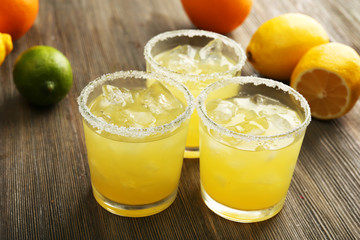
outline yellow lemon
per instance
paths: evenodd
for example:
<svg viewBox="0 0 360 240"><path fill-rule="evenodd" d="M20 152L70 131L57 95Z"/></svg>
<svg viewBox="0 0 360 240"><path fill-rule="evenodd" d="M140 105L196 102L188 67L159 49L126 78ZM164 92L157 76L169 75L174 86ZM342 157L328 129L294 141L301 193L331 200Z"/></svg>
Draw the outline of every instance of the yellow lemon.
<svg viewBox="0 0 360 240"><path fill-rule="evenodd" d="M312 48L301 58L292 74L290 84L293 88L297 90L306 98L309 103L313 117L324 120L337 118L342 116L352 109L359 97L360 91L360 56L354 49L346 45L338 43L326 43Z"/></svg>
<svg viewBox="0 0 360 240"><path fill-rule="evenodd" d="M10 35L5 33L0 33L0 67L4 61L6 56L12 51L13 47L12 40Z"/></svg>
<svg viewBox="0 0 360 240"><path fill-rule="evenodd" d="M278 16L267 21L259 27L252 37L246 51L248 59L256 70L261 74L267 77L283 81L289 81L292 72L300 58L312 47L321 44L329 42L329 37L324 29L316 20L309 16L298 13L289 13Z"/></svg>

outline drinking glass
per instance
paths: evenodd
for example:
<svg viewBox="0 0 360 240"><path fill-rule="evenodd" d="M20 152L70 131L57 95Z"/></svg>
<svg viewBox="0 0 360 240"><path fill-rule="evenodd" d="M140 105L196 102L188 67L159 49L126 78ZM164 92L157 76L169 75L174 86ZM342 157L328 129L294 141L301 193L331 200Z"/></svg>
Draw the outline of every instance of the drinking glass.
<svg viewBox="0 0 360 240"><path fill-rule="evenodd" d="M237 76L241 74L241 70L244 64L245 64L246 56L240 44L229 38L219 34L202 30L178 30L161 33L149 40L144 49L144 54L146 62L147 72L157 72L174 79L184 84L188 87L195 98L199 95L200 91L210 84L218 80L223 77L230 76ZM232 67L227 70L206 74L195 74L187 72L183 72L175 71L163 66L156 60L156 56L169 50L181 45L189 45L195 47L202 48L208 44L211 40L218 40L224 45L221 53L234 63ZM190 122L189 130L184 157L187 158L199 158L199 128L198 130L199 121L198 116L195 110L191 117ZM185 67L189 65L186 59L181 65ZM210 59L211 57L206 57L206 59Z"/></svg>
<svg viewBox="0 0 360 240"><path fill-rule="evenodd" d="M93 194L96 200L103 208L117 215L133 217L139 217L151 215L159 212L170 206L176 197L183 160L183 156L190 117L193 110L194 100L191 94L185 86L177 81L154 73L148 73L136 71L124 71L104 75L89 83L82 91L78 99L79 110L83 118L83 122L91 179ZM158 81L170 91L184 106L183 111L175 119L158 126L148 127L129 127L116 125L94 114L90 109L91 105L98 96L102 94L102 88L109 85L129 89L144 89L153 81ZM141 119L134 119L139 122L148 121L143 113L134 112L133 116ZM161 92L154 91L162 100L165 95ZM166 104L167 109L172 107ZM99 104L99 109L103 106ZM122 99L118 97L117 101Z"/></svg>
<svg viewBox="0 0 360 240"><path fill-rule="evenodd" d="M207 87L198 97L196 106L200 119L200 173L202 198L206 205L215 213L225 218L239 222L256 222L268 219L277 214L283 207L301 147L306 129L311 120L311 115L308 103L303 96L289 86L272 80L255 77L235 77L216 82ZM219 115L214 115L211 104L225 100L219 106L231 105L237 114L233 115L223 108L216 109ZM270 135L258 135L262 128L268 128L271 123L279 129L287 129L286 131L280 130ZM254 133L245 133L235 130L242 127ZM216 120L216 116L223 121L229 121L225 124ZM250 106L248 110L243 110L246 103ZM260 112L259 117L254 111ZM232 118L227 119L227 115ZM244 119L249 121L244 123Z"/></svg>

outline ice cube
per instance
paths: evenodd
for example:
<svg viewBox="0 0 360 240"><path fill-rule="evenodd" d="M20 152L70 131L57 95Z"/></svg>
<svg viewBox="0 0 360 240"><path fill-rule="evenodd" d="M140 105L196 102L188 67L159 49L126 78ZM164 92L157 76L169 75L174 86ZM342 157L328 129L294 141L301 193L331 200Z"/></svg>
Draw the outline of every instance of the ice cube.
<svg viewBox="0 0 360 240"><path fill-rule="evenodd" d="M260 177L259 175L253 183L256 184L265 185L269 185L280 184L283 180L277 173L276 175L276 171L269 171L265 173L263 173Z"/></svg>
<svg viewBox="0 0 360 240"><path fill-rule="evenodd" d="M282 138L278 139L275 139L269 143L263 145L261 150L270 150L272 151L281 149L286 147L290 145L294 142L295 138L294 136L289 136L287 137ZM272 160L274 158L274 154L271 155L270 154L268 160ZM276 153L275 151L274 153Z"/></svg>
<svg viewBox="0 0 360 240"><path fill-rule="evenodd" d="M244 109L240 108L242 109L238 110L242 112L241 113L245 115L245 120L248 121L255 119L259 118L258 117L258 115L254 110Z"/></svg>
<svg viewBox="0 0 360 240"><path fill-rule="evenodd" d="M236 126L240 131L241 129L241 133L252 135L263 135L265 132L264 128L260 125L253 121L249 121L251 122L244 122Z"/></svg>
<svg viewBox="0 0 360 240"><path fill-rule="evenodd" d="M237 109L237 106L231 102L226 100L216 100L209 102L206 107L209 115L211 119L212 119L216 122L222 124L224 124L230 121L235 114Z"/></svg>
<svg viewBox="0 0 360 240"><path fill-rule="evenodd" d="M230 69L232 65L234 64L227 59L222 52L223 46L223 42L220 40L216 39L211 41L208 44L199 50L199 62L198 64L202 74L210 74L216 72L224 72Z"/></svg>
<svg viewBox="0 0 360 240"><path fill-rule="evenodd" d="M264 117L259 117L252 119L252 121L258 124L265 129L267 129L269 126L269 124L266 118Z"/></svg>
<svg viewBox="0 0 360 240"><path fill-rule="evenodd" d="M229 128L230 130L235 131L241 133L255 135L260 135L264 134L265 130L268 126L267 120L263 117L259 117L259 115L253 110L246 109L242 108L237 108L236 114L235 115L225 126Z"/></svg>
<svg viewBox="0 0 360 240"><path fill-rule="evenodd" d="M125 108L120 104L115 104L110 102L105 96L101 95L95 99L91 104L89 107L91 112L92 113L96 116L101 118L107 122L114 123L114 124L118 124L113 121L118 118L117 114L123 110Z"/></svg>
<svg viewBox="0 0 360 240"><path fill-rule="evenodd" d="M101 95L95 99L89 106L90 111L94 114L98 116L99 113L104 109L112 105L111 104L104 96L103 96Z"/></svg>
<svg viewBox="0 0 360 240"><path fill-rule="evenodd" d="M201 60L206 60L209 56L210 58L212 54L217 53L222 53L223 47L223 43L222 41L218 39L215 39L211 41L206 45L200 49L199 54L199 56Z"/></svg>
<svg viewBox="0 0 360 240"><path fill-rule="evenodd" d="M112 108L111 107L104 109L102 112L104 120L108 122L112 123L120 127L123 126L128 127L128 118L126 113L125 111L127 110Z"/></svg>
<svg viewBox="0 0 360 240"><path fill-rule="evenodd" d="M168 54L171 55L172 58L175 58L179 56L185 56L189 58L190 59L195 59L196 51L197 53L196 49L189 45L180 45L176 47L170 50L169 50Z"/></svg>
<svg viewBox="0 0 360 240"><path fill-rule="evenodd" d="M154 126L156 119L150 112L144 112L131 110L127 109L128 110L123 111L122 117L122 121L126 123L124 124L126 127L130 127L145 128Z"/></svg>
<svg viewBox="0 0 360 240"><path fill-rule="evenodd" d="M161 169L161 168L157 162L153 161L149 162L151 161L145 163L147 164L144 165L144 169L147 170L148 173L153 174Z"/></svg>
<svg viewBox="0 0 360 240"><path fill-rule="evenodd" d="M276 132L276 134L285 133L290 130L292 129L292 125L289 121L278 114L274 114L267 117L268 121L269 121Z"/></svg>
<svg viewBox="0 0 360 240"><path fill-rule="evenodd" d="M232 158L228 158L226 162L227 162L228 166L232 168L239 169L240 171L240 168L244 167L246 165L246 161L243 161L245 160L238 158L234 157Z"/></svg>
<svg viewBox="0 0 360 240"><path fill-rule="evenodd" d="M205 60L201 60L198 65L199 67L199 72L196 74L210 74L214 73L225 72L229 70L231 66L231 63L223 56L217 56L220 54L213 54Z"/></svg>
<svg viewBox="0 0 360 240"><path fill-rule="evenodd" d="M260 105L282 105L278 100L259 94L254 94L249 100L255 104Z"/></svg>
<svg viewBox="0 0 360 240"><path fill-rule="evenodd" d="M235 126L245 121L245 115L241 113L237 112L235 116L233 116L231 120L227 123L226 124L225 126L228 128L234 126Z"/></svg>
<svg viewBox="0 0 360 240"><path fill-rule="evenodd" d="M181 56L180 55L179 60L170 60L168 65L167 68L177 73L188 74L200 74L201 72L197 67L196 69L195 63L191 60L186 57Z"/></svg>
<svg viewBox="0 0 360 240"><path fill-rule="evenodd" d="M244 109L250 109L253 105L253 104L249 99L248 97L236 97L232 99L233 103L237 105L239 108Z"/></svg>
<svg viewBox="0 0 360 240"><path fill-rule="evenodd" d="M267 127L268 127L266 118L260 117L259 117L256 112L252 110L239 108L234 117L225 126L231 130L237 132L245 134L258 135L262 135L264 134Z"/></svg>
<svg viewBox="0 0 360 240"><path fill-rule="evenodd" d="M226 125L232 126L237 125L243 122L253 120L258 118L259 117L257 113L253 110L246 109L242 108L239 108L235 105L237 108L236 114L235 115L231 121Z"/></svg>
<svg viewBox="0 0 360 240"><path fill-rule="evenodd" d="M127 104L135 102L134 101L132 95L129 89L123 88L119 88L114 86L108 85L104 85L103 87L102 85L103 96L112 104L117 104L122 106L123 107Z"/></svg>
<svg viewBox="0 0 360 240"><path fill-rule="evenodd" d="M173 71L180 73L192 73L196 74L197 72L196 73L195 61L196 49L192 47L189 45L180 45L168 51L158 54L155 58L155 59L160 65L165 67Z"/></svg>
<svg viewBox="0 0 360 240"><path fill-rule="evenodd" d="M227 185L228 181L228 176L227 178L226 174L218 172L215 172L213 176L214 178L220 186L225 187Z"/></svg>
<svg viewBox="0 0 360 240"><path fill-rule="evenodd" d="M120 182L119 180L119 185L120 183L121 187L127 190L134 190L138 187L136 181L133 179L129 177L124 177Z"/></svg>
<svg viewBox="0 0 360 240"><path fill-rule="evenodd" d="M146 89L142 96L140 97L143 105L148 109L149 109L152 114L158 115L163 114L168 112L177 111L182 112L184 107L182 103L167 89L164 85L157 81L156 81L152 83L150 87Z"/></svg>

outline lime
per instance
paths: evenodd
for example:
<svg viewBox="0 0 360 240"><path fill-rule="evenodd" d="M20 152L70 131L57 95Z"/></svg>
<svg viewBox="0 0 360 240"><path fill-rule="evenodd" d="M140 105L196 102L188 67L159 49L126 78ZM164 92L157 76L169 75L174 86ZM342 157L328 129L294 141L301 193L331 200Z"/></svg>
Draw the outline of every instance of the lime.
<svg viewBox="0 0 360 240"><path fill-rule="evenodd" d="M49 46L34 46L23 52L16 60L13 72L13 76L15 84L20 94L32 104L42 106L47 106L55 104L65 97L72 85L73 79L71 66L68 60L61 52L54 48Z"/></svg>

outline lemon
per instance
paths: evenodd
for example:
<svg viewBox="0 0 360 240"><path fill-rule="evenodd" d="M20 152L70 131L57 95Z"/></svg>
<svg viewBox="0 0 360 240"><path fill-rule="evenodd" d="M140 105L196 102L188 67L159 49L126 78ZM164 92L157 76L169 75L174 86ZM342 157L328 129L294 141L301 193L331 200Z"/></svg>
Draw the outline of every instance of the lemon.
<svg viewBox="0 0 360 240"><path fill-rule="evenodd" d="M0 67L4 61L6 56L12 51L13 47L12 40L10 35L5 33L0 33Z"/></svg>
<svg viewBox="0 0 360 240"><path fill-rule="evenodd" d="M316 20L309 16L298 13L288 13L273 18L263 23L253 35L246 50L248 59L256 70L261 74L267 77L282 81L289 81L292 72L300 58L312 47L321 44L329 42L329 37L324 29Z"/></svg>
<svg viewBox="0 0 360 240"><path fill-rule="evenodd" d="M300 60L294 70L291 77L290 86L297 90L306 98L309 103L313 117L324 120L337 118L342 116L349 112L358 100L360 92L360 56L354 49L346 45L338 43L328 43L322 45L316 46L310 49Z"/></svg>
<svg viewBox="0 0 360 240"><path fill-rule="evenodd" d="M31 103L35 105L43 106L47 106L55 104L65 97L72 85L73 81L72 69L68 60L61 52L54 48L49 46L35 46L23 52L16 60L13 72L13 77L15 84L21 95Z"/></svg>

